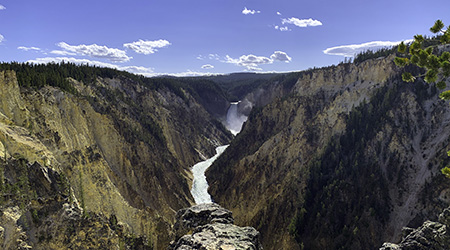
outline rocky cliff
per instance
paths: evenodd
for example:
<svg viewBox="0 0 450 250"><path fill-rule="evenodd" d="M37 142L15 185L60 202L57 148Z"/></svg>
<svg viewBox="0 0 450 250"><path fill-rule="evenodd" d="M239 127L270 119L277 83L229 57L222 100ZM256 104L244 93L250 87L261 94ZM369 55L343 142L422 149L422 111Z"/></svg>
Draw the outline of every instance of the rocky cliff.
<svg viewBox="0 0 450 250"><path fill-rule="evenodd" d="M233 224L234 220L230 211L225 209L214 203L206 203L179 210L176 216L176 222L174 225L174 239L168 249L178 250L187 249L200 249L223 250L229 249L256 250L263 250L259 238L259 232L251 227L240 227Z"/></svg>
<svg viewBox="0 0 450 250"><path fill-rule="evenodd" d="M117 75L111 78L91 75L93 81L85 82L70 78L66 79L75 90L71 93L52 86L30 87L18 81L14 71L2 71L0 76L0 148L2 163L2 198L0 206L3 216L10 218L1 221L4 248L15 249L11 242L23 241L25 245L42 249L61 249L79 245L89 248L90 244L77 242L93 237L92 243L118 248L128 241L145 237L147 246L157 249L165 249L170 241L169 235L176 211L193 203L189 190L191 178L189 168L203 156L213 156L215 146L229 143L232 135L211 116L186 88L150 87L124 75ZM26 165L38 163L45 178L51 173L55 173L68 184L62 195L59 189L48 189L55 180L36 184L35 178L24 173L20 175L5 168L19 159ZM46 203L47 198L37 191L37 187L51 190L52 200ZM18 193L27 192L27 198L19 202L14 198Z"/></svg>
<svg viewBox="0 0 450 250"><path fill-rule="evenodd" d="M153 245L146 235L136 236L127 229L127 224L117 221L117 217L112 214L109 218L103 214L92 212L82 209L74 198L70 185L65 176L52 169L35 162L31 164L26 162L24 158L17 159L11 158L2 164L3 181L1 187L2 194L0 216L1 220L0 231L0 246L4 249L134 249L152 249Z"/></svg>
<svg viewBox="0 0 450 250"><path fill-rule="evenodd" d="M345 64L299 73L298 79L290 92L253 111L243 129L226 151L210 168L207 173L211 193L215 201L234 212L237 225L250 225L261 231L264 249L376 249L385 241L399 239L402 226L423 223L421 219L429 217L439 208L443 208L448 202L444 195L449 188L438 171L446 160L445 152L449 141L450 111L436 96L436 88L420 82L408 85L401 81L399 69L395 67L391 57L372 59L356 64Z"/></svg>
<svg viewBox="0 0 450 250"><path fill-rule="evenodd" d="M428 249L439 250L444 250L449 248L450 244L450 235L448 229L450 226L450 209L447 208L439 215L438 222L430 221L426 221L419 227L415 229L406 227L402 229L403 235L401 242L399 244L389 243L384 243L380 250L405 250L409 249L414 250L424 250Z"/></svg>

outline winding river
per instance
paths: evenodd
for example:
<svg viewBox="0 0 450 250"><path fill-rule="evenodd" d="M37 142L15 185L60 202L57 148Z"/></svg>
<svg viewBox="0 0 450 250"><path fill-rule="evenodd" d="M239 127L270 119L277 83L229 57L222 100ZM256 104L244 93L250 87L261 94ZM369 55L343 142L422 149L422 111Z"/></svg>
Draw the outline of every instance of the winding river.
<svg viewBox="0 0 450 250"><path fill-rule="evenodd" d="M216 155L204 161L200 162L196 164L192 167L193 177L193 183L191 193L194 198L196 204L207 203L211 203L212 199L210 195L207 190L208 189L208 185L205 174L206 169L224 152L228 145L223 146L216 147Z"/></svg>

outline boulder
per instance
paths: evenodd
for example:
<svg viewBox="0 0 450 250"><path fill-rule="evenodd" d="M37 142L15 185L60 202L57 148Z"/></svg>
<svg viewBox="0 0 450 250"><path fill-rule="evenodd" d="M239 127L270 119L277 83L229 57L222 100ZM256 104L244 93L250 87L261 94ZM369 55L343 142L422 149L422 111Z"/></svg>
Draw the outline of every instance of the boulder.
<svg viewBox="0 0 450 250"><path fill-rule="evenodd" d="M259 232L255 229L251 227L241 227L234 225L231 211L225 209L214 203L202 204L179 210L176 216L177 221L174 226L175 238L167 249L174 250L205 249L217 250L236 249L250 249L254 250L262 249L259 239Z"/></svg>
<svg viewBox="0 0 450 250"><path fill-rule="evenodd" d="M450 221L450 211L447 207L439 216L439 222L427 221L423 223L423 225L416 229L408 229L409 234L403 237L402 241L398 244L388 243L384 243L380 250L438 250L444 250L450 248L450 233L448 228Z"/></svg>

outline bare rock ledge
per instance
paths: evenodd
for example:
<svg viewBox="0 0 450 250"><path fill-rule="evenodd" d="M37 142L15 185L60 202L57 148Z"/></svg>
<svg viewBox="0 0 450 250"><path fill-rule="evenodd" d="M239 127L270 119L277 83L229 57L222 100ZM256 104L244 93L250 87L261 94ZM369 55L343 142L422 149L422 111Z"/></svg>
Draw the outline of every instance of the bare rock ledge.
<svg viewBox="0 0 450 250"><path fill-rule="evenodd" d="M444 210L439 216L439 222L427 221L423 223L423 225L416 229L406 228L405 227L403 231L405 235L402 240L399 244L389 243L384 243L380 250L443 250L450 249L450 233L449 229L450 225L450 207Z"/></svg>
<svg viewBox="0 0 450 250"><path fill-rule="evenodd" d="M173 228L175 233L175 239L168 248L170 250L189 250L193 249L216 250L258 250L262 249L259 239L259 232L252 227L240 227L233 224L234 220L231 211L225 209L214 203L202 204L179 210L176 216L176 222Z"/></svg>

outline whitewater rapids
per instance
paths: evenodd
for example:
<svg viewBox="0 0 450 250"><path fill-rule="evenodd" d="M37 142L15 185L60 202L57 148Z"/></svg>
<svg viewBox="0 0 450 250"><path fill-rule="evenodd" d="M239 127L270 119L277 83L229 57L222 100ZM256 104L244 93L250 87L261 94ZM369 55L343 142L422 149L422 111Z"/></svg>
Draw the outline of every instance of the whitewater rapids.
<svg viewBox="0 0 450 250"><path fill-rule="evenodd" d="M214 161L224 152L228 145L223 146L216 147L216 155L204 161L200 162L196 164L192 167L193 179L193 183L191 193L194 198L196 204L208 203L212 203L212 199L210 195L207 190L209 186L206 179L205 172L209 166L211 166Z"/></svg>

